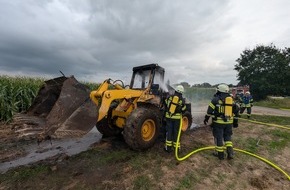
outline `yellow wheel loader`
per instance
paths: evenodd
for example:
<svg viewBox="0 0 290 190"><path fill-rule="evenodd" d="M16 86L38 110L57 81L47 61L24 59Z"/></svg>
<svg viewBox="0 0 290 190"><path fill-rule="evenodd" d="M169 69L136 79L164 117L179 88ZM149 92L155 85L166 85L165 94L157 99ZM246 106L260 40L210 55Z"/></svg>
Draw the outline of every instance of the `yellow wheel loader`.
<svg viewBox="0 0 290 190"><path fill-rule="evenodd" d="M157 64L151 64L135 67L134 66L130 85L124 86L123 82L119 80L115 81L108 79L103 82L98 89L90 93L91 98L98 108L98 113L96 125L97 129L105 136L111 136L123 134L125 140L129 147L135 150L144 150L153 146L160 133L164 131L165 124L164 113L164 100L169 94L174 92L174 88L164 83L164 76L165 70ZM182 130L185 131L192 125L191 104L186 102L187 109L183 116L183 125Z"/></svg>
<svg viewBox="0 0 290 190"><path fill-rule="evenodd" d="M92 91L86 86L80 83L73 77L60 77L46 81L40 90L32 105L26 113L17 114L14 118L13 126L20 136L33 136L37 135L38 140L40 141L49 137L57 138L74 137L79 137L87 133L95 126L103 136L110 136L123 135L125 140L129 147L135 150L144 150L153 146L158 136L164 132L165 123L164 114L164 100L169 94L174 92L174 88L164 83L164 76L165 70L157 64L149 64L141 66L134 67L130 85L125 86L121 80L106 79L97 90ZM187 109L183 116L183 125L182 130L185 131L191 126L192 120L190 103L186 103Z"/></svg>

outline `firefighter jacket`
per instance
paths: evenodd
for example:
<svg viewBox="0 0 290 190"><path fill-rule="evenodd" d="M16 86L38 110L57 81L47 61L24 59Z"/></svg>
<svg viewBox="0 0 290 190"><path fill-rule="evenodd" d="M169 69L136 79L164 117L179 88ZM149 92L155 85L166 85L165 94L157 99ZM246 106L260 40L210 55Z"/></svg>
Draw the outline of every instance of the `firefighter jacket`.
<svg viewBox="0 0 290 190"><path fill-rule="evenodd" d="M176 119L180 119L182 117L182 113L186 110L185 100L184 99L180 93L174 93L176 94L172 95L165 99L166 110L165 117L167 118Z"/></svg>
<svg viewBox="0 0 290 190"><path fill-rule="evenodd" d="M252 107L253 105L253 99L251 95L244 95L242 98L242 107Z"/></svg>
<svg viewBox="0 0 290 190"><path fill-rule="evenodd" d="M235 98L235 102L240 104L241 105L243 101L242 97L243 99L243 94L237 94Z"/></svg>
<svg viewBox="0 0 290 190"><path fill-rule="evenodd" d="M226 99L230 98L232 99L232 97L227 93L217 93L214 97L209 104L207 111L207 116L211 116L213 120L214 123L225 124L233 124L234 122L237 123L238 119L239 110L239 106L232 100L228 103L227 104ZM230 110L230 113L226 113L226 112Z"/></svg>

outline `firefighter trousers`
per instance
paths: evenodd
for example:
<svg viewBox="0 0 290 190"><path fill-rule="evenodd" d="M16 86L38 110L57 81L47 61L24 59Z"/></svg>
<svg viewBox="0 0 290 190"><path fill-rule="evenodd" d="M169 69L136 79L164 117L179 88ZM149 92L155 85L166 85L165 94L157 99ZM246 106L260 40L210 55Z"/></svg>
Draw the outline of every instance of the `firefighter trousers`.
<svg viewBox="0 0 290 190"><path fill-rule="evenodd" d="M166 118L166 136L165 149L169 151L174 150L171 148L175 148L176 146L180 148L180 145L176 143L179 130L180 124L180 119L178 119Z"/></svg>
<svg viewBox="0 0 290 190"><path fill-rule="evenodd" d="M227 149L228 154L230 154L231 159L232 157L232 147L233 147L231 139L232 133L233 135L232 128L232 124L227 124L213 123L212 128L213 135L215 139L216 147L216 151L218 154L219 159L223 159L224 157L224 142Z"/></svg>
<svg viewBox="0 0 290 190"><path fill-rule="evenodd" d="M252 112L251 107L241 107L240 111L240 115L241 113L242 115L245 110L246 108L247 110L247 116L250 117L251 115L251 110Z"/></svg>

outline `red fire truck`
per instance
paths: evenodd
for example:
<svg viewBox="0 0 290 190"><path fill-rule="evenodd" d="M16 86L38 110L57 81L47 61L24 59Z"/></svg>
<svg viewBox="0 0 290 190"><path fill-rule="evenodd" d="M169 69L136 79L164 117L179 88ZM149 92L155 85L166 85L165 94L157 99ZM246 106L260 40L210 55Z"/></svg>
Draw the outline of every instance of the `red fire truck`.
<svg viewBox="0 0 290 190"><path fill-rule="evenodd" d="M232 87L232 93L233 97L236 97L237 94L239 94L243 93L244 94L248 91L249 91L250 88L249 85L243 85L245 86L240 86Z"/></svg>

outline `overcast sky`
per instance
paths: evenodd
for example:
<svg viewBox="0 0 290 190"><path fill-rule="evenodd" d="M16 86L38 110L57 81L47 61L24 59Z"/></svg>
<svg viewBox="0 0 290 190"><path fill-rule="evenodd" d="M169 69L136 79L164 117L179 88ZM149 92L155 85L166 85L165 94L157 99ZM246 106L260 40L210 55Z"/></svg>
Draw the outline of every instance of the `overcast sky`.
<svg viewBox="0 0 290 190"><path fill-rule="evenodd" d="M37 76L42 76L47 78L60 76L60 70L67 75L73 75L80 81L100 82L108 78L124 80L127 85L131 77L132 67L152 63L157 63L166 69L166 77L171 83L186 82L192 85L205 82L216 84L223 82L237 84L234 66L241 53L246 49L252 49L257 45L268 45L272 43L280 48L290 47L290 0L217 0L213 1L197 0L61 0L0 0L0 75Z"/></svg>

